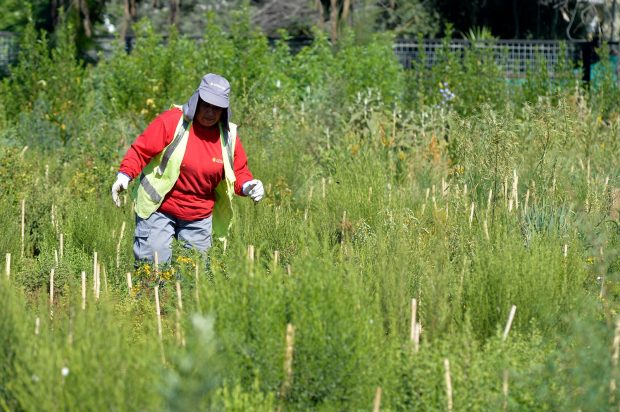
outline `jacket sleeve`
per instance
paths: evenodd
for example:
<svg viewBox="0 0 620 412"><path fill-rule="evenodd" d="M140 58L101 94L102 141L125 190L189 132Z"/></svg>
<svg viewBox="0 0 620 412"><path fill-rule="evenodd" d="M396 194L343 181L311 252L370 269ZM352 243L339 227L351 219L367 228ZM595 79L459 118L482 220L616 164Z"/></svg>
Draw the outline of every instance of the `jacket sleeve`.
<svg viewBox="0 0 620 412"><path fill-rule="evenodd" d="M243 184L253 179L253 176L251 172L248 167L247 158L246 154L244 150L241 142L238 136L235 144L234 163L234 168L236 181L235 182L235 193L238 195L243 196L242 189Z"/></svg>
<svg viewBox="0 0 620 412"><path fill-rule="evenodd" d="M172 110L160 115L151 122L143 132L131 145L120 164L119 171L133 179L137 177L154 156L158 155L173 140L174 128L170 120L173 120L174 114Z"/></svg>

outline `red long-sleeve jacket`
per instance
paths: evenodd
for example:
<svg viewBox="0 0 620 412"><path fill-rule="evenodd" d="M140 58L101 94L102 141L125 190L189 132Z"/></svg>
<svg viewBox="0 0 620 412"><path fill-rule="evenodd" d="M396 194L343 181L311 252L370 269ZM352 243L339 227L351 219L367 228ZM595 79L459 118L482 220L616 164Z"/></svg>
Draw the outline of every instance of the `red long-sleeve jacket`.
<svg viewBox="0 0 620 412"><path fill-rule="evenodd" d="M224 169L219 131L219 127L205 128L197 122L192 122L189 132L189 136L178 180L172 189L165 197L158 211L186 221L200 220L211 215L215 201L215 189L224 177ZM151 122L141 135L131 145L121 163L119 171L133 179L139 176L143 168L173 140L175 131L182 114L180 109L175 108L161 114ZM240 140L236 139L233 167L236 175L235 190L236 195L243 195L241 189L244 183L253 179L247 164L247 157Z"/></svg>

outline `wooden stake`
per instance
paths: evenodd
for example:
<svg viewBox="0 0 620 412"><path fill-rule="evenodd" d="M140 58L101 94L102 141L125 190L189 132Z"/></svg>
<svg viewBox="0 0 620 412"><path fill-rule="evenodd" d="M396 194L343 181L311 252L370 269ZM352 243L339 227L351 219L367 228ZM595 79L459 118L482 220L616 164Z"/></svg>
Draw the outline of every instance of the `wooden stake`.
<svg viewBox="0 0 620 412"><path fill-rule="evenodd" d="M195 271L195 294L196 304L199 309L200 307L199 288L199 273L198 262L196 262Z"/></svg>
<svg viewBox="0 0 620 412"><path fill-rule="evenodd" d="M161 311L159 295L159 285L156 285L154 288L156 308L157 322L158 329L158 333L160 348L162 363L166 364L166 361L163 343L163 333L162 328ZM157 252L155 252L155 260L157 260Z"/></svg>
<svg viewBox="0 0 620 412"><path fill-rule="evenodd" d="M273 270L275 271L277 269L279 261L279 251L277 250L274 251L273 262Z"/></svg>
<svg viewBox="0 0 620 412"><path fill-rule="evenodd" d="M176 321L176 331L177 343L184 347L185 345L185 341L183 332L181 324L182 313L183 307L182 298L182 294L180 282L178 280L175 282L176 286L177 298Z"/></svg>
<svg viewBox="0 0 620 412"><path fill-rule="evenodd" d="M382 389L379 385L376 389L375 396L373 404L373 412L379 412L381 409L381 405Z"/></svg>
<svg viewBox="0 0 620 412"><path fill-rule="evenodd" d="M81 281L82 303L82 310L85 310L86 308L86 273L87 272L83 271L81 273Z"/></svg>
<svg viewBox="0 0 620 412"><path fill-rule="evenodd" d="M487 213L489 209L490 211L491 206L493 191L492 189L493 188L489 189L489 193L487 203Z"/></svg>
<svg viewBox="0 0 620 412"><path fill-rule="evenodd" d="M396 121L397 115L396 106L393 110L392 129L392 141L395 141L396 129ZM346 14L346 11L345 12Z"/></svg>
<svg viewBox="0 0 620 412"><path fill-rule="evenodd" d="M129 295L131 296L132 290L132 277L131 272L127 272L126 275L128 290Z"/></svg>
<svg viewBox="0 0 620 412"><path fill-rule="evenodd" d="M25 237L25 199L22 199L21 204L21 238L20 255L23 259L24 255L24 253L25 247L24 249Z"/></svg>
<svg viewBox="0 0 620 412"><path fill-rule="evenodd" d="M502 341L506 340L510 331L511 327L516 311L516 306L512 304L508 320L502 337Z"/></svg>
<svg viewBox="0 0 620 412"><path fill-rule="evenodd" d="M609 215L610 219L616 221L619 219L620 215L620 188L612 188L611 191L611 205Z"/></svg>
<svg viewBox="0 0 620 412"><path fill-rule="evenodd" d="M528 209L528 204L530 195L530 191L529 188L526 192L524 207L524 214L526 214Z"/></svg>
<svg viewBox="0 0 620 412"><path fill-rule="evenodd" d="M286 348L284 366L285 378L280 389L280 398L282 401L285 399L292 382L292 366L294 350L294 343L295 329L293 325L289 323L286 329Z"/></svg>
<svg viewBox="0 0 620 412"><path fill-rule="evenodd" d="M504 178L503 188L504 192L504 201L507 207L508 197L508 178L506 175Z"/></svg>
<svg viewBox="0 0 620 412"><path fill-rule="evenodd" d="M512 193L512 197L514 201L515 210L518 210L519 205L518 198L518 176L515 168L513 171L513 182Z"/></svg>
<svg viewBox="0 0 620 412"><path fill-rule="evenodd" d="M120 254L122 242L126 225L126 221L123 221L121 227L116 249L116 269L120 268Z"/></svg>
<svg viewBox="0 0 620 412"><path fill-rule="evenodd" d="M452 388L450 370L450 366L449 361L446 357L444 360L445 378L446 389L447 401L447 408L448 412L451 412L453 409Z"/></svg>
<svg viewBox="0 0 620 412"><path fill-rule="evenodd" d="M248 259L250 262L254 262L254 258L255 250L253 245L248 245L247 250L247 255Z"/></svg>
<svg viewBox="0 0 620 412"><path fill-rule="evenodd" d="M107 275L107 271L104 264L103 268L102 266L102 270L104 281L104 289L107 294L108 291L108 286Z"/></svg>
<svg viewBox="0 0 620 412"><path fill-rule="evenodd" d="M599 298L604 298L605 294L605 274L603 273L601 277L601 287L600 291ZM602 246L599 250L601 258L601 261L603 261L604 257L603 253L603 249Z"/></svg>
<svg viewBox="0 0 620 412"><path fill-rule="evenodd" d="M422 326L420 322L417 322L415 327L414 344L415 350L418 351L419 349L420 338L421 336L422 330Z"/></svg>
<svg viewBox="0 0 620 412"><path fill-rule="evenodd" d="M155 276L158 280L159 279L158 264L159 266L158 257L158 253L156 250L154 253L154 270Z"/></svg>
<svg viewBox="0 0 620 412"><path fill-rule="evenodd" d="M93 252L93 291L94 295L96 292L97 284L96 286L97 269L97 252Z"/></svg>
<svg viewBox="0 0 620 412"><path fill-rule="evenodd" d="M5 260L5 272L7 279L10 279L11 271L11 253L6 253Z"/></svg>
<svg viewBox="0 0 620 412"><path fill-rule="evenodd" d="M158 336L161 342L163 339L161 315L161 313L159 295L159 285L156 285L154 288L155 297L156 309L157 322L158 332Z"/></svg>
<svg viewBox="0 0 620 412"><path fill-rule="evenodd" d="M50 274L50 281L49 292L50 296L49 298L50 306L52 306L54 302L54 268L52 268Z"/></svg>
<svg viewBox="0 0 620 412"><path fill-rule="evenodd" d="M62 233L60 233L59 238L59 244L60 256L60 260L62 260L64 255L64 234Z"/></svg>
<svg viewBox="0 0 620 412"><path fill-rule="evenodd" d="M339 243L343 244L345 242L346 230L345 231L346 225L346 213L347 215L346 209L344 212L343 210L343 215L341 223L341 227L342 233L341 242Z"/></svg>
<svg viewBox="0 0 620 412"><path fill-rule="evenodd" d="M470 208L469 225L470 229L471 228L473 221L474 214L475 204L476 203L472 202Z"/></svg>
<svg viewBox="0 0 620 412"><path fill-rule="evenodd" d="M97 300L99 300L100 294L100 284L101 280L100 275L100 265L98 262L96 269L96 285L95 296Z"/></svg>
<svg viewBox="0 0 620 412"><path fill-rule="evenodd" d="M418 353L418 346L416 341L417 329L417 299L413 298L411 301L411 329L410 336L412 343L414 347L414 352Z"/></svg>

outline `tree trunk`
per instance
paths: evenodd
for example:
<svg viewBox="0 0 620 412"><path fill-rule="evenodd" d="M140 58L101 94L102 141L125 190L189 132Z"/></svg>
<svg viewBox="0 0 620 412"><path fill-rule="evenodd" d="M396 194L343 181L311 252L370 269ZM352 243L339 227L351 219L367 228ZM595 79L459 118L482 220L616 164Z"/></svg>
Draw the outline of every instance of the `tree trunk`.
<svg viewBox="0 0 620 412"><path fill-rule="evenodd" d="M170 24L176 26L177 24L179 8L180 4L180 0L170 0Z"/></svg>
<svg viewBox="0 0 620 412"><path fill-rule="evenodd" d="M87 0L79 0L79 11L81 16L85 35L88 39L92 37L92 26L90 18L90 15L88 7Z"/></svg>
<svg viewBox="0 0 620 412"><path fill-rule="evenodd" d="M131 24L135 16L136 11L135 10L135 0L124 0L124 12L123 23L120 32L120 36L121 40L126 41L126 38L129 33L131 26Z"/></svg>
<svg viewBox="0 0 620 412"><path fill-rule="evenodd" d="M58 16L57 12L58 4L57 0L51 0L51 19L52 27L56 27L58 23Z"/></svg>
<svg viewBox="0 0 620 412"><path fill-rule="evenodd" d="M317 27L322 30L324 27L324 11L323 6L321 0L316 0L315 3L319 14L317 23Z"/></svg>
<svg viewBox="0 0 620 412"><path fill-rule="evenodd" d="M338 15L339 13L338 0L330 0L330 19L331 35L331 39L333 45L337 42L338 34Z"/></svg>
<svg viewBox="0 0 620 412"><path fill-rule="evenodd" d="M351 0L344 0L342 13L341 20L346 23L350 24L349 20L349 16L351 5ZM395 1L391 0L392 5L393 3L392 10L393 11L394 11L395 5Z"/></svg>

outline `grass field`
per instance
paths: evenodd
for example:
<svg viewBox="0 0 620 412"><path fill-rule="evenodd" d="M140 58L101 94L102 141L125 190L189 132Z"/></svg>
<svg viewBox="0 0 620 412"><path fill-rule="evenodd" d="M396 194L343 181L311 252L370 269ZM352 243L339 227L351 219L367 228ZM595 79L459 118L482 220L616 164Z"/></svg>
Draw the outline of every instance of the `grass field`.
<svg viewBox="0 0 620 412"><path fill-rule="evenodd" d="M571 80L549 83L535 73L521 86L510 85L492 75L499 70L481 56L459 66L447 55L446 65L428 73L401 70L382 38L361 46L351 39L335 52L319 41L293 57L280 47L272 54L260 34L208 32L222 47L203 51L180 37L155 50L158 39L147 27L132 56L118 54L95 68L84 68L69 58L73 50L66 41L50 56L32 40L30 54L2 84L0 127L0 251L10 255L0 280L0 405L4 410L372 410L609 410L618 408L619 293L618 220L619 205L617 88L613 82L592 91ZM171 266L134 268L132 250L134 219L130 198L117 210L108 195L122 154L148 121L171 103L181 103L206 70L227 74L236 93L232 108L253 174L266 184L266 198L260 203L236 199L237 218L228 241L214 245L207 262L176 245ZM445 81L456 96L446 101L438 90ZM183 49L183 58L170 62Z"/></svg>

